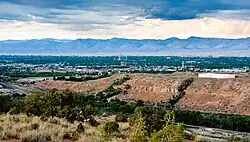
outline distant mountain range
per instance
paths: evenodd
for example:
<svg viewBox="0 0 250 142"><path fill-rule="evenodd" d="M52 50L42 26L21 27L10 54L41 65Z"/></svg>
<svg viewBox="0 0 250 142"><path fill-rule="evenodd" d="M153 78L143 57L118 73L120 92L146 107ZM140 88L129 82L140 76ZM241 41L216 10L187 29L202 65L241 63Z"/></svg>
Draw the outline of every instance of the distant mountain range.
<svg viewBox="0 0 250 142"><path fill-rule="evenodd" d="M250 56L250 38L233 39L209 38L191 37L187 39L170 38L165 40L158 40L148 39L140 40L132 39L114 38L105 40L95 39L88 39L66 40L51 39L27 40L10 40L0 41L0 54L22 54L45 55L163 55L198 56L206 56L210 55L215 56Z"/></svg>

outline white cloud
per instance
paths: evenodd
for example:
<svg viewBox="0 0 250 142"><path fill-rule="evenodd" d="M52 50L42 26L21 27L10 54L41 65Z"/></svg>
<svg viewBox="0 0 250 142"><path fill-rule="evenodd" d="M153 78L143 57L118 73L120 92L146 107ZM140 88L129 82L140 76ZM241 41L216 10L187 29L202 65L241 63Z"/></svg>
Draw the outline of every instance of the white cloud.
<svg viewBox="0 0 250 142"><path fill-rule="evenodd" d="M39 8L32 6L21 5L8 3L0 3L0 27L0 40L13 39L29 39L52 38L66 39L87 38L107 38L118 37L144 39L142 38L165 39L171 37L187 38L191 36L230 38L250 37L250 25L249 10L230 10L216 11L209 14L204 14L198 15L205 18L199 18L187 20L173 20L151 19L145 19L144 14L144 10L138 7L118 5L95 6L84 9L74 8L76 9L67 9Z"/></svg>
<svg viewBox="0 0 250 142"><path fill-rule="evenodd" d="M122 25L112 24L82 24L77 25L77 29L93 28L89 30L72 30L72 24L40 23L36 21L26 21L4 20L0 21L0 40L13 39L29 39L52 38L65 39L88 38L99 38L103 39L115 37L132 38L142 39L146 38L159 39L163 39L171 37L187 38L191 36L209 37L232 38L242 38L250 36L250 21L246 20L231 20L211 18L207 18L187 20L174 21L155 19L143 19L143 18L133 23L130 23Z"/></svg>

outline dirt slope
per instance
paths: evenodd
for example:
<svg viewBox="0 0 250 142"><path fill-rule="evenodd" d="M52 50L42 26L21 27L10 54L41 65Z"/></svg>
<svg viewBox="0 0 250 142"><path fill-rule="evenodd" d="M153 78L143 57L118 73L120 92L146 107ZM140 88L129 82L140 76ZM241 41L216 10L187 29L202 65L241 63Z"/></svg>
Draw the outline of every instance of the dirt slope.
<svg viewBox="0 0 250 142"><path fill-rule="evenodd" d="M189 109L199 110L212 111L227 113L231 113L240 114L250 115L250 79L248 78L225 79L204 79L198 78L186 89L186 94L177 104L180 108Z"/></svg>
<svg viewBox="0 0 250 142"><path fill-rule="evenodd" d="M114 80L118 79L123 77L123 75L114 75L114 76L103 78L95 80L92 80L84 82L79 82L63 81L59 81L49 80L41 82L35 84L36 87L42 87L46 88L51 89L55 88L59 90L69 90L75 92L96 92L104 90L106 88L114 82Z"/></svg>
<svg viewBox="0 0 250 142"><path fill-rule="evenodd" d="M125 83L123 84L127 84L131 87L125 91L127 93L123 93L117 96L116 97L116 98L124 100L139 100L148 101L154 103L165 101L171 98L172 98L172 96L176 94L178 84L183 80L183 77L180 78L167 75L160 75L140 74L133 74L129 77L132 78ZM126 87L119 86L123 89Z"/></svg>
<svg viewBox="0 0 250 142"><path fill-rule="evenodd" d="M242 78L230 79L207 79L195 78L194 82L186 89L186 94L175 106L185 109L197 110L212 111L227 113L231 113L240 114L250 115L250 78L244 77L246 78ZM122 85L116 87L124 90L124 92L114 97L123 100L140 100L147 101L152 103L156 103L165 101L169 99L174 95L176 95L177 88L180 83L185 79L193 75L162 75L140 74L129 74L131 79L126 82ZM115 75L110 77L84 82L55 81L51 80L42 82L36 84L36 86L42 86L46 88L56 88L60 90L65 90L67 89L76 92L95 92L100 91L112 84L115 79L122 78L124 75Z"/></svg>

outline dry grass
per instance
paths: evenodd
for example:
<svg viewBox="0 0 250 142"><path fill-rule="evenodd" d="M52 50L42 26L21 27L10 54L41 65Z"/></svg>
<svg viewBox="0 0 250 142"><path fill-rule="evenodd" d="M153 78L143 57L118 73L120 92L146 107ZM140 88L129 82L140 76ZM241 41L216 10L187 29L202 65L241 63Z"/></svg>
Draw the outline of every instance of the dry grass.
<svg viewBox="0 0 250 142"><path fill-rule="evenodd" d="M55 118L50 118L46 121L42 121L39 117L29 117L25 115L21 114L19 115L0 115L0 141L17 140L21 142L30 142L45 141L43 140L54 142L67 142L71 141L86 142L103 142L105 141L100 132L100 127L93 127L87 124L83 124L85 130L84 133L78 133L76 130L79 122L70 123L63 119ZM128 123L119 123L121 133L124 134L129 128ZM112 137L111 141L125 142L127 139Z"/></svg>
<svg viewBox="0 0 250 142"><path fill-rule="evenodd" d="M76 133L76 128L78 124L77 122L73 124L67 122L66 120L62 119L54 118L50 118L49 121L43 122L45 121L41 121L39 117L28 117L25 115L19 114L21 115L4 115L0 116L1 121L0 122L1 126L0 133L0 139L3 140L15 139L19 139L24 142L29 142L43 140L55 141L56 142L61 141L65 138L72 140L78 139L78 137Z"/></svg>

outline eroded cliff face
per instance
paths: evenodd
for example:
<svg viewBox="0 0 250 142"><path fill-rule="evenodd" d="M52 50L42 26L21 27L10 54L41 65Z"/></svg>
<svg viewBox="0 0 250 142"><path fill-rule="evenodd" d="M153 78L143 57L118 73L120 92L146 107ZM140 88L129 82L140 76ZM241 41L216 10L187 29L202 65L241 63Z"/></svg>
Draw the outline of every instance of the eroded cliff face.
<svg viewBox="0 0 250 142"><path fill-rule="evenodd" d="M43 87L48 89L52 89L55 88L59 90L67 90L75 92L90 93L98 92L103 90L110 86L116 79L119 79L123 77L125 75L112 75L114 76L99 79L95 80L92 80L84 82L80 82L64 81L59 81L49 80L41 82L35 84L35 86L39 87Z"/></svg>
<svg viewBox="0 0 250 142"><path fill-rule="evenodd" d="M194 110L211 111L226 113L243 114L250 115L250 78L244 77L233 79L209 79L199 78L195 77L191 85L186 89L185 94L174 106L184 109ZM111 98L117 98L123 100L132 101L141 100L152 103L157 103L164 102L170 99L177 94L177 89L180 84L186 79L194 75L163 75L141 74L130 74L130 79L121 85L114 87L123 89L123 93ZM36 86L41 86L46 88L51 89L55 88L61 90L68 90L76 92L81 92L86 93L90 92L92 93L101 91L110 86L114 81L114 80L122 78L125 75L116 75L109 77L90 81L82 82L56 81L46 81L36 84Z"/></svg>
<svg viewBox="0 0 250 142"><path fill-rule="evenodd" d="M184 109L201 110L208 111L214 111L218 112L227 113L241 114L250 115L250 79L248 78L225 79L206 79L196 78L192 84L188 87L186 91L186 95L178 102L176 106L177 106Z"/></svg>
<svg viewBox="0 0 250 142"><path fill-rule="evenodd" d="M157 103L165 101L173 97L177 92L177 88L183 79L183 78L174 77L167 75L159 75L139 74L133 74L129 76L132 77L123 85L127 85L126 84L130 86L130 88L125 90L125 91L126 92L115 97L123 100L141 100L153 103ZM122 87L123 90L126 87Z"/></svg>

